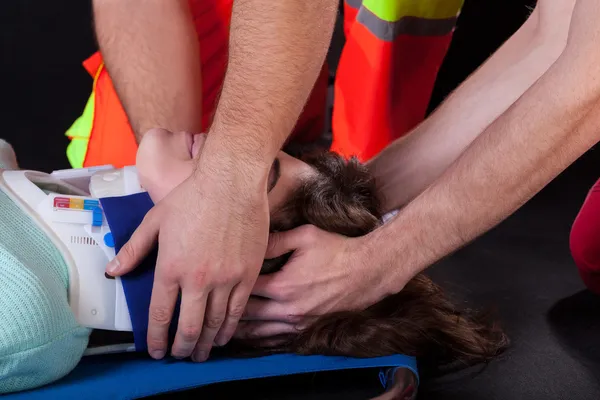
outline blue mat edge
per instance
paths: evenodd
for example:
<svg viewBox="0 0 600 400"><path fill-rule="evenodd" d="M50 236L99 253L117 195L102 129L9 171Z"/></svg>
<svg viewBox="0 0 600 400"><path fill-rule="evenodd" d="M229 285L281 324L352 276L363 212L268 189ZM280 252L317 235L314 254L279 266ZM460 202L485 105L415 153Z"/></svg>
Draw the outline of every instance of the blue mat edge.
<svg viewBox="0 0 600 400"><path fill-rule="evenodd" d="M169 359L157 361L146 358L119 361L119 357L105 356L95 356L87 357L66 377L54 383L35 390L7 395L2 397L17 399L22 398L27 399L67 398L104 399L108 398L128 400L157 395L184 391L218 383L303 374L307 373L372 368L409 368L419 380L416 361L413 357L398 355L364 359L322 356L303 356L284 354L248 359L234 359L210 360L204 363L194 363ZM122 384L131 381L131 386ZM93 371L99 368L100 374Z"/></svg>

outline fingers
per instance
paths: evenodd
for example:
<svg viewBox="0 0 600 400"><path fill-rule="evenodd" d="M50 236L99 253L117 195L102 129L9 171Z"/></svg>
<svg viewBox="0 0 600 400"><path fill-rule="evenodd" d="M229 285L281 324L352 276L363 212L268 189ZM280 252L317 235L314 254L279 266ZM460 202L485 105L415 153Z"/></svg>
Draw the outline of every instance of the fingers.
<svg viewBox="0 0 600 400"><path fill-rule="evenodd" d="M221 328L216 337L215 342L218 346L223 346L229 342L236 330L239 321L244 313L250 294L249 285L239 284L233 290L230 299L226 318Z"/></svg>
<svg viewBox="0 0 600 400"><path fill-rule="evenodd" d="M318 232L318 228L311 225L304 225L288 231L281 232L277 232L270 234L265 258L269 259L278 257L310 244Z"/></svg>
<svg viewBox="0 0 600 400"><path fill-rule="evenodd" d="M301 316L288 306L282 303L266 299L250 298L247 305L242 319L245 321L272 321L290 323L296 323L300 321Z"/></svg>
<svg viewBox="0 0 600 400"><path fill-rule="evenodd" d="M152 209L145 217L142 222L134 232L130 239L121 249L114 259L110 261L105 271L110 275L115 276L120 276L126 274L134 269L152 249L155 244L158 237L159 229L159 219L155 217Z"/></svg>
<svg viewBox="0 0 600 400"><path fill-rule="evenodd" d="M172 356L176 358L187 358L192 354L201 334L207 302L207 295L203 293L196 293L189 291L183 291L177 331L171 352Z"/></svg>
<svg viewBox="0 0 600 400"><path fill-rule="evenodd" d="M192 356L192 360L198 362L205 361L208 357L216 336L222 325L226 315L228 302L231 291L227 287L224 287L213 290L209 296L205 314L203 326L201 326L201 333L193 350ZM198 315L191 314L190 318L198 318Z"/></svg>
<svg viewBox="0 0 600 400"><path fill-rule="evenodd" d="M153 358L158 359L164 357L168 344L168 331L179 292L179 286L176 281L169 279L160 272L157 267L155 281L153 287L149 312L149 319L147 337L148 349L149 353Z"/></svg>
<svg viewBox="0 0 600 400"><path fill-rule="evenodd" d="M277 301L283 300L283 291L279 283L285 275L285 271L281 271L266 275L260 275L257 279L252 289L251 294L255 296L263 297ZM288 261L288 265L289 263L292 261Z"/></svg>
<svg viewBox="0 0 600 400"><path fill-rule="evenodd" d="M247 340L269 338L281 335L299 334L300 330L295 325L281 322L268 322L246 321L241 321L234 335L235 339Z"/></svg>

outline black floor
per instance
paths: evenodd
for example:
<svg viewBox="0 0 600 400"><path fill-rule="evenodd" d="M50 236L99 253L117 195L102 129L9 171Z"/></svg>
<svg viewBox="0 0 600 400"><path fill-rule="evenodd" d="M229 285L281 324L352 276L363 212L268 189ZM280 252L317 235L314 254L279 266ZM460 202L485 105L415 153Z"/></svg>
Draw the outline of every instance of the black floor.
<svg viewBox="0 0 600 400"><path fill-rule="evenodd" d="M584 290L569 254L568 243L569 229L587 190L600 175L600 157L592 150L576 163L518 212L494 230L431 269L430 274L459 298L472 305L495 308L512 341L512 346L506 355L483 370L424 380L420 397L424 399L582 399L600 399L600 300ZM14 144L24 167L45 170L67 167L64 151L66 140L61 136L81 111L89 92L91 82L79 62L94 51L88 2L80 0L57 0L50 2L38 0L3 1L0 7L1 95L4 99L0 108L1 136ZM432 103L432 108L480 63L522 22L531 1L490 0L484 1L467 0L454 43L441 73ZM323 374L210 386L192 393L182 393L180 397L209 398L233 398L236 392L243 390L245 399L365 399L379 391L378 379L373 371L347 373ZM476 45L474 41L482 39L485 45Z"/></svg>

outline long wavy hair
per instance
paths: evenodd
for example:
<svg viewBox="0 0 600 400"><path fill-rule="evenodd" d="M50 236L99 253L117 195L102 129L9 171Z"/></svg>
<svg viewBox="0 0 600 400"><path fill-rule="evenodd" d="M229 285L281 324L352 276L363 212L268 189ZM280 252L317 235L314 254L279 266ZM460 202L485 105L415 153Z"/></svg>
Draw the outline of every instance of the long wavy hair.
<svg viewBox="0 0 600 400"><path fill-rule="evenodd" d="M458 362L471 365L475 363L486 362L501 353L508 346L508 339L499 327L483 313L457 308L445 295L443 290L424 274L418 274L400 291L361 311L335 312L318 317L303 331L285 337L273 347L270 342L255 338L233 341L227 353L252 355L282 353L335 355L354 357L373 357L404 353L439 365ZM303 182L292 195L287 203L272 216L271 231L284 231L306 224L311 224L321 229L351 237L365 235L380 226L382 215L374 179L367 169L354 158L347 161L335 153L325 153L316 156L302 157L304 161L313 166L317 174ZM265 260L260 274L275 273L284 265L290 254L275 259Z"/></svg>

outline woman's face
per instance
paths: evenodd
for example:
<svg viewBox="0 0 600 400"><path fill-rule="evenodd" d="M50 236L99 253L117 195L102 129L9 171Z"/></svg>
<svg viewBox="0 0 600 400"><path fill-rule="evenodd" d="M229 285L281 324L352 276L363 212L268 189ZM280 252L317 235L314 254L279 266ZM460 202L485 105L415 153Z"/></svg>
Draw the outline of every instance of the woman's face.
<svg viewBox="0 0 600 400"><path fill-rule="evenodd" d="M207 134L193 134L184 132L174 133L161 129L153 129L146 133L139 145L136 162L141 185L147 190L154 203L158 202L192 174L196 160L203 149ZM283 152L279 152L270 170L268 181L268 195L269 207L272 212L285 202L303 178L315 171L308 164Z"/></svg>

